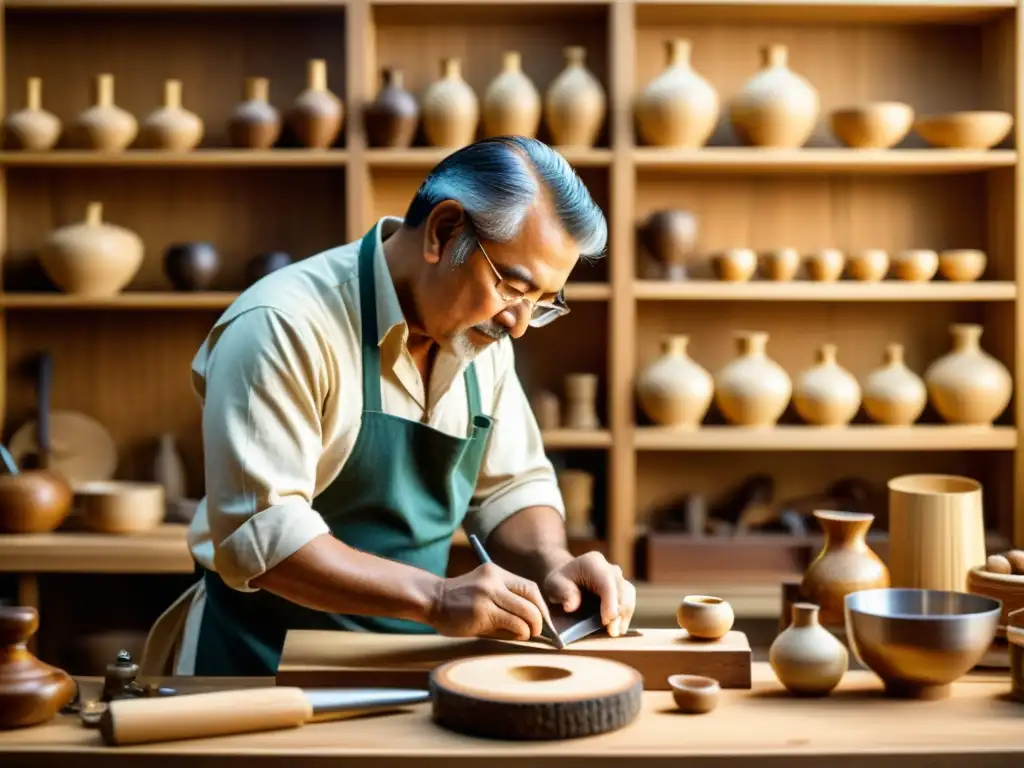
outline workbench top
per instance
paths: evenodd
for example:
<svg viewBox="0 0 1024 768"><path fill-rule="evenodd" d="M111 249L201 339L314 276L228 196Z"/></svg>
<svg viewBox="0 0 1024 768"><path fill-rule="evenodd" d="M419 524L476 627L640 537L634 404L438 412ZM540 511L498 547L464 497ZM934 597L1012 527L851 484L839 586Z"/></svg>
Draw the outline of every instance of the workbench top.
<svg viewBox="0 0 1024 768"><path fill-rule="evenodd" d="M1009 700L1010 684L1006 672L972 674L956 684L950 699L928 702L883 699L877 678L865 671L850 671L836 691L826 699L801 699L786 695L766 663L754 663L752 690L725 690L717 710L703 716L678 714L669 692L645 692L642 716L632 725L617 732L584 739L544 743L502 742L474 739L445 731L431 723L429 704L418 705L403 712L344 721L312 724L291 730L121 748L103 748L98 732L82 727L75 717L62 716L42 726L0 733L0 764L7 768L18 766L131 766L135 768L187 764L189 768L229 766L299 768L306 766L478 766L528 768L587 766L669 765L686 756L686 768L717 766L732 768L796 768L821 764L833 768L919 768L1024 765L1024 705ZM166 682L183 690L272 685L273 680L202 680L180 678Z"/></svg>

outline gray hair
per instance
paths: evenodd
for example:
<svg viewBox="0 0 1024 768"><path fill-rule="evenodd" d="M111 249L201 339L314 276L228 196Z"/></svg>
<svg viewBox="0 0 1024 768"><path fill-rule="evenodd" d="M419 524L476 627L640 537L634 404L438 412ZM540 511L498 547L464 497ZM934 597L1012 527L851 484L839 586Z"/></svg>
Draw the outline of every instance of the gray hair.
<svg viewBox="0 0 1024 768"><path fill-rule="evenodd" d="M430 173L419 188L406 213L405 224L413 228L418 227L437 204L445 200L455 200L463 207L467 220L467 230L458 236L453 247L452 260L456 265L463 264L477 247L477 237L501 243L508 242L520 232L528 210L534 203L542 185L550 193L555 209L566 232L579 246L581 260L594 261L606 255L608 234L605 217L582 181L564 157L543 142L519 136L502 136L479 141L460 149L443 159Z"/></svg>

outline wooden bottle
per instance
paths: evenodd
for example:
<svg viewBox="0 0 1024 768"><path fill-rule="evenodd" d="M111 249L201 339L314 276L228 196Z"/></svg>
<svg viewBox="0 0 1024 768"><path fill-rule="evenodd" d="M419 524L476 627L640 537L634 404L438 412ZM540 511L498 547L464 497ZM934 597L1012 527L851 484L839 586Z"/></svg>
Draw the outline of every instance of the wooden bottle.
<svg viewBox="0 0 1024 768"><path fill-rule="evenodd" d="M115 104L114 78L112 74L104 73L96 76L94 80L94 104L76 117L72 127L75 140L79 147L92 150L114 152L123 150L133 142L138 134L138 123L134 116Z"/></svg>
<svg viewBox="0 0 1024 768"><path fill-rule="evenodd" d="M26 606L0 606L0 728L16 728L32 726L51 720L61 708L71 702L75 695L76 686L70 675L41 661L28 651L28 640L38 631L39 617L36 609Z"/></svg>
<svg viewBox="0 0 1024 768"><path fill-rule="evenodd" d="M6 146L11 149L35 151L45 151L51 149L59 139L63 124L55 115L42 107L42 80L38 77L28 77L26 84L26 105L24 109L11 113L3 124Z"/></svg>
<svg viewBox="0 0 1024 768"><path fill-rule="evenodd" d="M564 49L566 67L552 82L545 93L544 106L544 116L554 145L589 148L594 145L604 122L607 110L607 99L603 86L586 67L586 49L580 46L569 46Z"/></svg>
<svg viewBox="0 0 1024 768"><path fill-rule="evenodd" d="M228 131L230 144L235 147L262 150L270 149L279 139L281 131L281 119L279 111L269 103L269 79L262 77L248 77L245 81L242 100L234 109L228 121Z"/></svg>
<svg viewBox="0 0 1024 768"><path fill-rule="evenodd" d="M522 70L521 54L517 51L506 51L502 58L502 70L486 89L483 101L483 137L514 135L535 138L541 118L541 97L535 86Z"/></svg>
<svg viewBox="0 0 1024 768"><path fill-rule="evenodd" d="M203 137L204 126L202 121L196 114L182 107L182 82L176 79L167 79L164 83L163 102L162 106L150 113L143 121L141 131L141 143L148 148L181 152L190 150L196 147Z"/></svg>
<svg viewBox="0 0 1024 768"><path fill-rule="evenodd" d="M324 59L310 59L307 63L307 87L294 101L288 116L289 126L302 146L314 149L326 149L332 147L340 132L343 125L345 113L342 101L328 89L326 63Z"/></svg>

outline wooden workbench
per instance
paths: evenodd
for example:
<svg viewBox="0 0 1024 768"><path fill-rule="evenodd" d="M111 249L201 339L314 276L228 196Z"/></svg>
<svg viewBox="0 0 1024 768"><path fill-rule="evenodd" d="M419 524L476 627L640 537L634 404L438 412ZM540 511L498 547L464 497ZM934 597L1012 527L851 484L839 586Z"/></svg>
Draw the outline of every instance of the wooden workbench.
<svg viewBox="0 0 1024 768"><path fill-rule="evenodd" d="M955 685L952 698L935 702L898 701L882 698L876 677L866 672L850 672L833 695L825 699L798 699L785 694L765 663L754 664L754 687L748 691L725 691L718 709L704 716L683 715L675 712L670 692L647 692L641 717L625 730L586 739L546 743L506 743L467 738L433 726L428 703L400 713L303 727L293 730L127 748L103 748L97 732L83 728L75 718L62 716L47 725L0 733L0 764L7 768L26 766L159 768L179 764L200 768L228 766L298 768L309 766L436 767L485 765L489 768L538 768L575 766L620 768L636 764L667 766L687 757L686 768L794 768L822 765L832 768L924 768L968 768L1021 765L1024 760L1024 705L1008 700L1009 682L1005 674L974 674ZM272 685L268 680L192 681L193 685L231 687ZM186 689L182 679L167 682Z"/></svg>

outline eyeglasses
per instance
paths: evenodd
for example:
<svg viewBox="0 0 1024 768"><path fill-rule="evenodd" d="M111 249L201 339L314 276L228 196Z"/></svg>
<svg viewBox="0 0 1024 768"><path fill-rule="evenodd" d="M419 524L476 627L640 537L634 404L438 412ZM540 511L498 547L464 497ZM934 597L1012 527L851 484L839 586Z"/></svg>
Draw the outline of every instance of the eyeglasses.
<svg viewBox="0 0 1024 768"><path fill-rule="evenodd" d="M501 298L508 303L525 302L530 309L530 315L529 326L535 328L543 327L570 312L569 307L565 304L563 291L559 291L557 298L554 302L540 301L535 302L526 297L524 293L511 285L509 280L505 279L498 270L478 239L477 244L486 261L498 279L495 288Z"/></svg>

